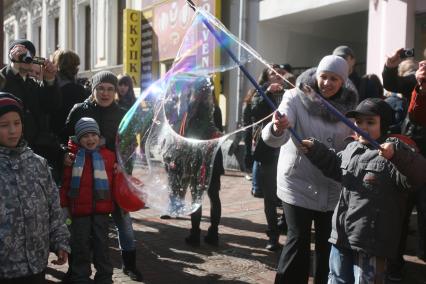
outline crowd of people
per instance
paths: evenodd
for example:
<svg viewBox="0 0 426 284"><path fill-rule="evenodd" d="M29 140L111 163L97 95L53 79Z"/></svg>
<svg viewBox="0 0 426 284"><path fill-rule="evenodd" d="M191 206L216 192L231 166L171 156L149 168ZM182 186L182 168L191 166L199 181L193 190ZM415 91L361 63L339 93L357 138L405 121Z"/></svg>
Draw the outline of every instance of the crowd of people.
<svg viewBox="0 0 426 284"><path fill-rule="evenodd" d="M316 283L382 283L401 280L409 218L415 205L417 210L418 224L418 257L426 261L426 177L421 171L426 165L426 60L417 64L412 58L402 58L403 48L388 57L381 78L376 74L357 75L355 54L349 46L339 46L329 55L324 56L317 66L306 70L295 78L290 64L273 64L262 71L258 80L259 89L251 89L244 100L242 124L249 127L245 130L245 171L252 184L251 192L254 197L264 199L267 241L265 248L271 251L282 249L274 283L308 283L310 267L311 241L315 243L314 278ZM112 265L108 253L108 231L111 216L117 231L124 273L136 282L144 278L136 265L136 248L131 216L118 205L113 195L118 177L123 174L117 164L116 137L120 121L136 101L132 78L125 74L117 76L109 71L101 71L93 74L89 85L82 85L77 79L80 58L73 51L57 50L51 58L39 63L37 75L30 60L36 55L36 48L28 39L14 40L9 47L10 63L0 71L0 179L3 185L0 190L0 283L44 283L49 251L57 254L56 265L70 264L64 281L70 283L84 283L91 277L91 263L96 267L95 283L112 283ZM188 105L174 131L185 137L208 140L222 136L223 132L220 109L215 102L212 81L203 79L187 94ZM219 225L221 217L220 177L224 172L221 149L206 172L212 177L206 190L211 203L210 226L203 240L213 247L219 245ZM181 174L187 160L174 149L170 157L165 154L164 160L172 192L180 192L183 183L193 186L199 179L195 173L185 182ZM200 246L202 207L191 214L191 230L185 241L190 246ZM338 116L331 112L327 104L351 120L361 131L355 132ZM283 246L279 240L281 234L288 235ZM312 222L315 232L312 239Z"/></svg>
<svg viewBox="0 0 426 284"><path fill-rule="evenodd" d="M92 76L89 89L78 82L76 78L80 61L78 55L71 51L57 50L53 56L53 62L47 59L40 63L41 76L37 79L32 77L32 59L37 52L31 40L21 39L12 42L9 48L10 63L0 71L0 157L2 170L0 176L2 180L0 210L0 283L44 283L48 255L51 250L59 256L55 264L63 264L68 261L70 265L64 281L71 283L86 283L91 275L91 262L97 270L95 280L99 283L112 283L112 267L108 253L108 229L110 213L117 228L123 266L123 272L135 281L142 281L143 277L136 265L136 246L132 223L129 213L121 209L113 199L111 193L116 185L113 177L120 174L115 153L115 142L118 126L126 111L135 100L131 82L126 75L121 76L119 81L116 75L108 71L100 71ZM66 216L71 221L66 224Z"/></svg>

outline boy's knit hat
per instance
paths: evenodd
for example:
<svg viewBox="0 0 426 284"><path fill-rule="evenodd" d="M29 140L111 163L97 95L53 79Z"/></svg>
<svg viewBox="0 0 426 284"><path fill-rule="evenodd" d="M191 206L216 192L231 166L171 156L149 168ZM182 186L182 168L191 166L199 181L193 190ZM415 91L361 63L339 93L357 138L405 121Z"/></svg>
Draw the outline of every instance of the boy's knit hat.
<svg viewBox="0 0 426 284"><path fill-rule="evenodd" d="M35 56L36 52L36 49L33 43L30 41L26 39L19 39L12 41L9 45L9 54L13 47L19 44L25 46L31 54L33 56Z"/></svg>
<svg viewBox="0 0 426 284"><path fill-rule="evenodd" d="M96 121L92 118L87 117L83 117L76 123L75 128L75 134L78 142L79 140L80 142L81 137L86 134L89 133L96 133L99 137L100 135L100 130L98 125Z"/></svg>
<svg viewBox="0 0 426 284"><path fill-rule="evenodd" d="M22 121L23 115L23 106L21 100L9 93L5 92L0 92L0 116L4 115L6 113L13 111L17 112L20 116Z"/></svg>
<svg viewBox="0 0 426 284"><path fill-rule="evenodd" d="M93 75L91 80L92 82L92 93L96 87L101 83L109 83L113 85L116 89L118 80L116 75L113 73L109 71L100 71Z"/></svg>
<svg viewBox="0 0 426 284"><path fill-rule="evenodd" d="M320 73L325 71L332 72L338 75L345 83L348 77L349 67L345 59L335 55L328 55L324 57L323 57L318 66L316 72L317 77Z"/></svg>
<svg viewBox="0 0 426 284"><path fill-rule="evenodd" d="M360 102L355 110L350 111L345 114L347 118L355 118L361 115L376 116L376 115L380 116L380 123L381 133L384 134L388 131L389 126L392 125L394 116L393 111L389 104L382 99L378 98L368 98Z"/></svg>

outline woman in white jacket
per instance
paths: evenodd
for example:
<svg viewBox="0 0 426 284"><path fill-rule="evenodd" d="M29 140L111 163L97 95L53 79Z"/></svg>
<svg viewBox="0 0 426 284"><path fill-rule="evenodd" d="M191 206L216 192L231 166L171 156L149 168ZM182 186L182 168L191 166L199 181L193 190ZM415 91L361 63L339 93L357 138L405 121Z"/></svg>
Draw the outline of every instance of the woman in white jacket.
<svg viewBox="0 0 426 284"><path fill-rule="evenodd" d="M286 92L277 111L282 115L275 114L272 121L262 130L262 137L267 145L274 147L281 147L277 172L277 195L283 202L284 212L288 226L287 240L279 261L275 283L308 283L310 260L310 245L312 220L315 227L315 264L314 271L315 283L327 283L328 273L328 262L330 247L328 240L331 230L331 218L340 193L340 184L324 176L303 154L298 148L298 142L286 129L291 126L301 138L314 137L329 147L341 151L345 145L344 139L351 134L351 130L340 121L315 99L315 95L307 95L299 88L294 88ZM317 68L312 68L301 74L297 80L297 86L306 85L321 95L336 108L343 113L356 107L358 99L356 90L348 79L348 66L345 60L337 56L329 55L323 58Z"/></svg>

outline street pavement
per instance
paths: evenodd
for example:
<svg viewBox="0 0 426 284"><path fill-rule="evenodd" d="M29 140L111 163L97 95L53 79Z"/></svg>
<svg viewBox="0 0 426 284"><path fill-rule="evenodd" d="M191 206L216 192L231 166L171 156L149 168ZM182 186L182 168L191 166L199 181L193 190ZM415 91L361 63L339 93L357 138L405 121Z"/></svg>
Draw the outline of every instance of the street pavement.
<svg viewBox="0 0 426 284"><path fill-rule="evenodd" d="M263 209L263 199L255 198L250 195L251 182L246 180L240 172L227 171L226 175L221 178L222 185L220 194L222 203L222 217L219 229L220 235L219 247L212 247L202 241L199 248L190 247L184 242L184 238L189 234L190 222L190 217L174 218L167 220L160 219L159 213L148 208L132 213L137 244L137 264L144 276L144 283L155 284L172 284L183 283L187 284L218 283L234 284L253 283L263 284L274 282L275 270L279 256L279 252L271 252L265 249L267 237L265 233L266 225ZM405 278L402 283L411 284L426 284L426 264L415 257L415 239L413 233L409 237L406 259ZM114 269L113 283L141 283L132 281L120 271L121 261L115 231L111 229L111 237L110 254ZM64 276L67 266L55 266L50 263L47 272L48 283L57 283ZM201 225L203 239L209 225L209 198L205 196L203 207L203 217ZM286 240L283 234L280 239L281 244ZM49 262L55 257L51 255ZM278 212L283 213L280 208ZM313 282L311 277L309 283Z"/></svg>

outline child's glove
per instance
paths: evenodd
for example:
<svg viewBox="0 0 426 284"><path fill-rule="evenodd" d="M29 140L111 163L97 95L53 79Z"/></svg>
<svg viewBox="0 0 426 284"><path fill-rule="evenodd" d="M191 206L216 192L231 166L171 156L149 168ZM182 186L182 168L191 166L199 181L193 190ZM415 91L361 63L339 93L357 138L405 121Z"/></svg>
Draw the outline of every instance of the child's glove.
<svg viewBox="0 0 426 284"><path fill-rule="evenodd" d="M302 142L299 147L301 151L305 154L307 154L313 146L314 144L314 142L310 140L302 140Z"/></svg>

